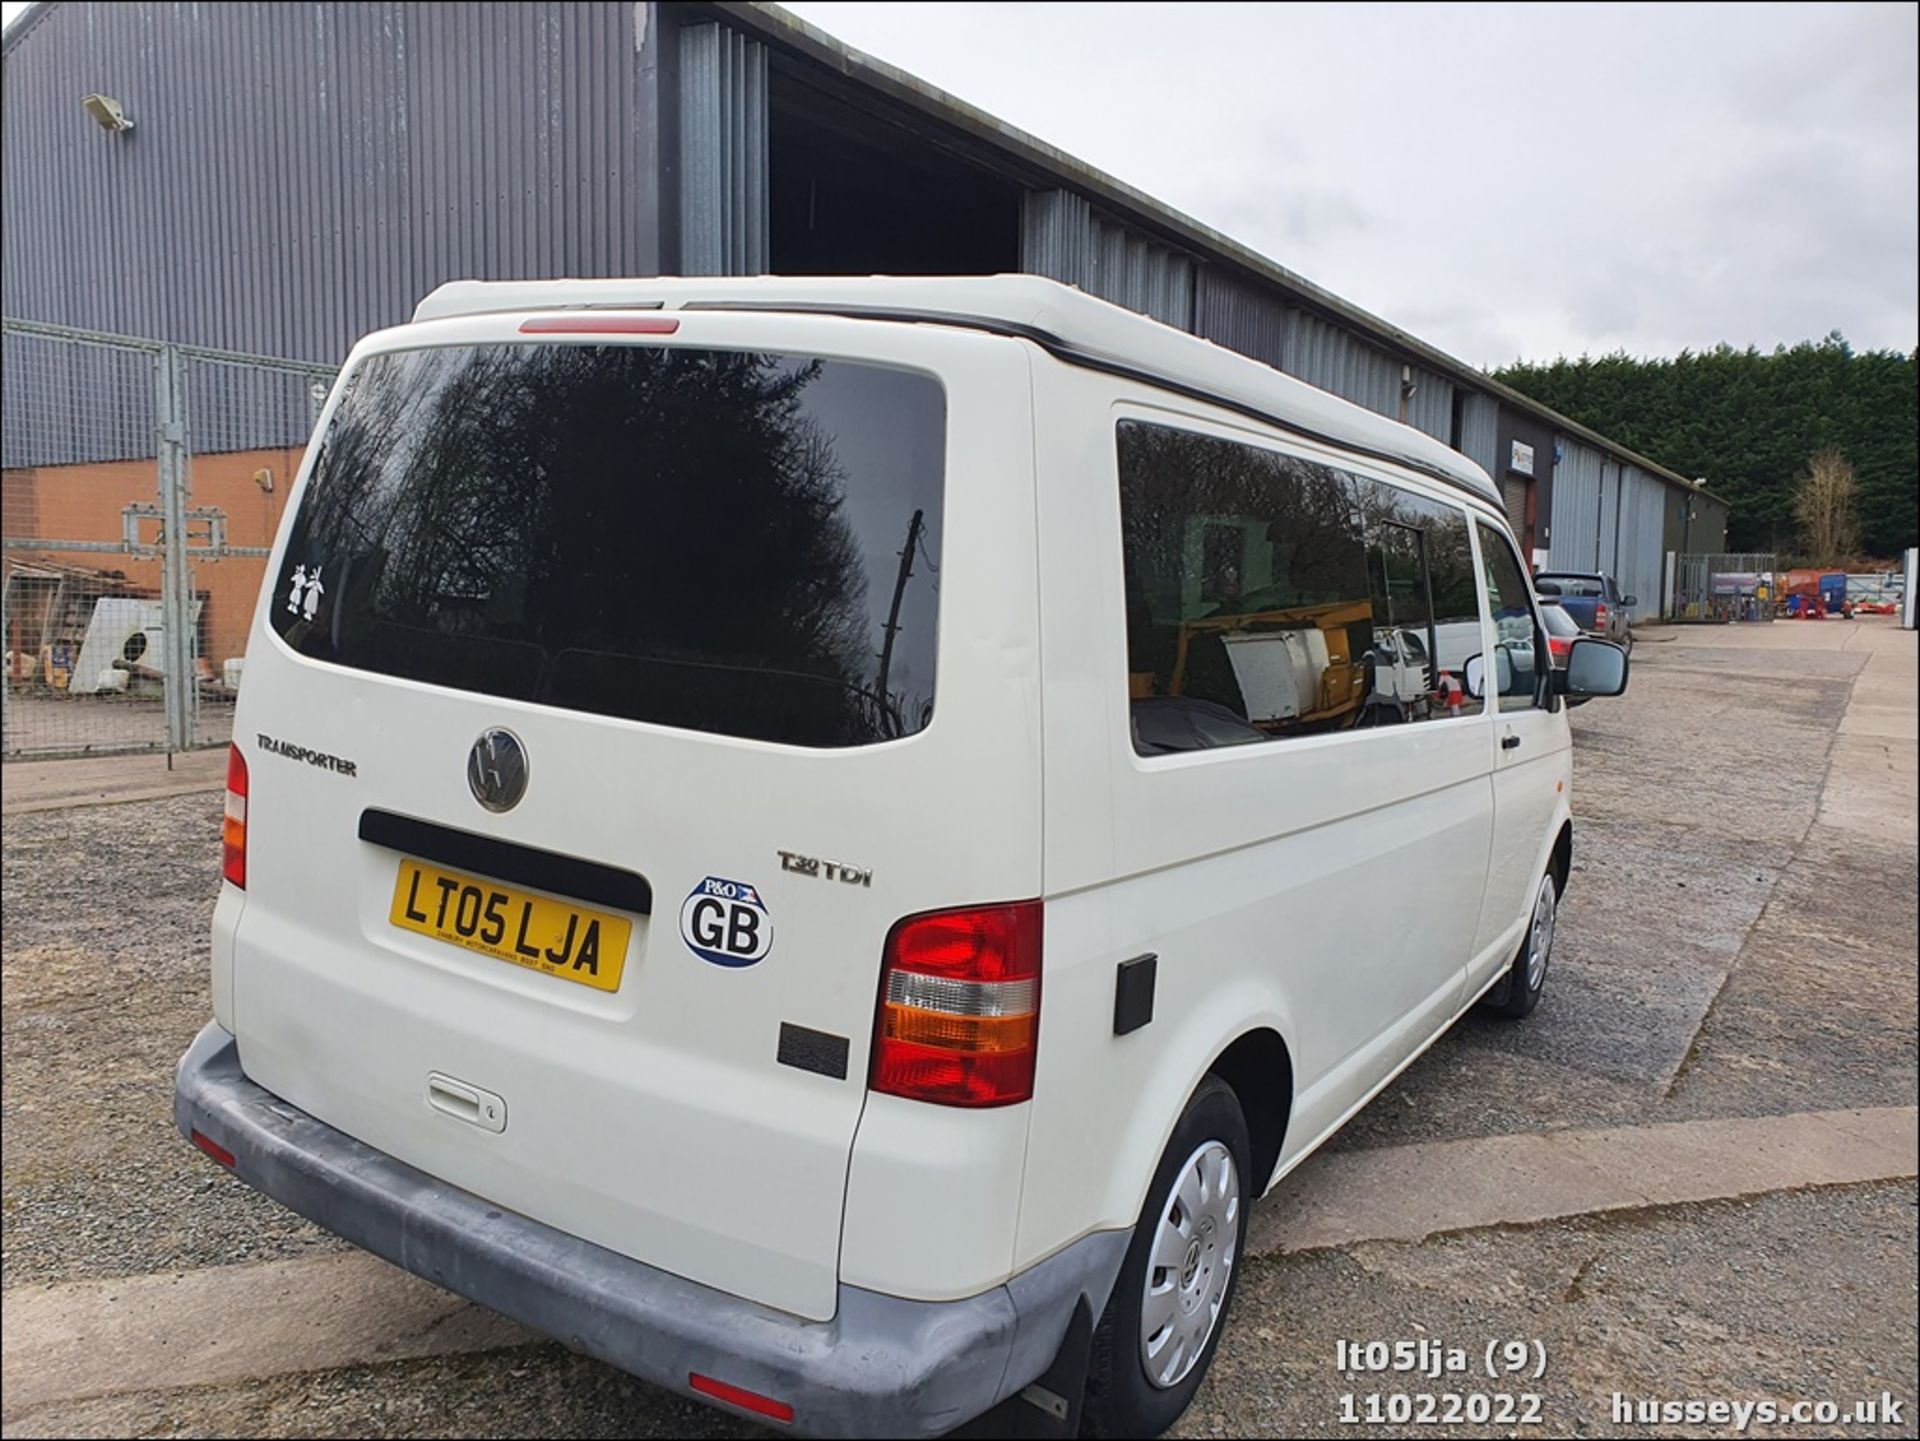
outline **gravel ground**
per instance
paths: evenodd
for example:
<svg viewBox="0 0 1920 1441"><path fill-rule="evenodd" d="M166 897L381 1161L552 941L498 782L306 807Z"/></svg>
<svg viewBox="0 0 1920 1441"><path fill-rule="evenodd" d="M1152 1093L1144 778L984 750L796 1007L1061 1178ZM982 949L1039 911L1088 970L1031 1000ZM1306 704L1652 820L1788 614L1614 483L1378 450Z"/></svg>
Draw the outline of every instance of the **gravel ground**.
<svg viewBox="0 0 1920 1441"><path fill-rule="evenodd" d="M1865 655L1851 652L1717 649L1683 639L1637 647L1628 695L1574 709L1576 855L1547 992L1536 1015L1518 1026L1470 1014L1330 1143L1343 1149L1559 1128L1912 1103L1918 1082L1912 948L1916 924L1913 837L1890 836L1882 852L1866 853L1815 823L1831 742Z"/></svg>
<svg viewBox="0 0 1920 1441"><path fill-rule="evenodd" d="M1250 1263L1220 1355L1175 1437L1514 1434L1513 1428L1361 1427L1340 1424L1340 1396L1435 1390L1538 1391L1544 1424L1520 1435L1701 1435L1701 1428L1643 1428L1612 1423L1611 1394L1658 1400L1861 1399L1888 1391L1907 1402L1905 1425L1847 1429L1847 1436L1910 1436L1916 1400L1916 1188L1907 1183L1817 1191L1520 1229L1475 1232L1414 1245L1378 1244ZM506 1352L283 1377L238 1385L118 1396L31 1414L8 1426L9 1436L525 1436L737 1438L769 1434L549 1345ZM1481 1352L1489 1340L1543 1341L1549 1360L1544 1381L1504 1387L1460 1377L1434 1382L1396 1375L1344 1378L1334 1368L1336 1341L1417 1341L1424 1338ZM1835 1434L1797 1427L1793 1435Z"/></svg>
<svg viewBox="0 0 1920 1441"><path fill-rule="evenodd" d="M220 794L5 817L0 839L0 1032L4 1077L0 1085L0 1280L5 1283L118 1275L267 1258L342 1244L259 1195L196 1153L173 1130L171 1078L178 1057L208 1016L208 933L217 879Z"/></svg>
<svg viewBox="0 0 1920 1441"><path fill-rule="evenodd" d="M1912 1436L1920 1383L1916 1375L1916 1189L1905 1183L1797 1193L1513 1230L1478 1231L1412 1245L1375 1244L1251 1264L1209 1381L1173 1436L1514 1434L1512 1428L1341 1425L1341 1395L1455 1389L1535 1390L1543 1396L1543 1435L1700 1435L1708 1429L1623 1427L1612 1420L1610 1398L1855 1401L1889 1390L1907 1403L1901 1425L1847 1429L1845 1435ZM1465 1378L1436 1382L1400 1375L1343 1377L1335 1370L1336 1341L1418 1340L1422 1335L1479 1352L1494 1338L1545 1342L1549 1366L1542 1382L1521 1387Z"/></svg>

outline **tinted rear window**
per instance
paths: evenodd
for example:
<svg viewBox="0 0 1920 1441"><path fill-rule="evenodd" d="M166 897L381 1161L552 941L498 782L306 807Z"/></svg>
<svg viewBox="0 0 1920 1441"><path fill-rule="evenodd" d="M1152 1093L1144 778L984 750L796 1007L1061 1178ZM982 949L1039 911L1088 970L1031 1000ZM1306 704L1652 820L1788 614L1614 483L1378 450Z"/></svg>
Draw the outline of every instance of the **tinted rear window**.
<svg viewBox="0 0 1920 1441"><path fill-rule="evenodd" d="M1603 594L1602 582L1594 577L1560 575L1545 573L1536 578L1541 594L1555 594L1579 598L1597 598Z"/></svg>
<svg viewBox="0 0 1920 1441"><path fill-rule="evenodd" d="M819 747L860 745L918 732L932 716L945 419L943 390L932 377L868 364L788 355L643 346L528 344L412 350L372 356L352 373L296 518L270 610L275 628L302 655L489 695L708 732Z"/></svg>

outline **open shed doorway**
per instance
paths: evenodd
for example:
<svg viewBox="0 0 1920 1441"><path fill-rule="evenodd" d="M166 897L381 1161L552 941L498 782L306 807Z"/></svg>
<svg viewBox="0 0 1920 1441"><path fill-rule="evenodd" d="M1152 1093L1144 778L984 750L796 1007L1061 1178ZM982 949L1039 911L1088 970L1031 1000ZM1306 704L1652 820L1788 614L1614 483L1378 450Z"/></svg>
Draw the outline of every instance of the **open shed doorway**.
<svg viewBox="0 0 1920 1441"><path fill-rule="evenodd" d="M1022 187L966 159L919 128L846 104L775 63L769 81L770 271L784 275L970 275L1017 271Z"/></svg>

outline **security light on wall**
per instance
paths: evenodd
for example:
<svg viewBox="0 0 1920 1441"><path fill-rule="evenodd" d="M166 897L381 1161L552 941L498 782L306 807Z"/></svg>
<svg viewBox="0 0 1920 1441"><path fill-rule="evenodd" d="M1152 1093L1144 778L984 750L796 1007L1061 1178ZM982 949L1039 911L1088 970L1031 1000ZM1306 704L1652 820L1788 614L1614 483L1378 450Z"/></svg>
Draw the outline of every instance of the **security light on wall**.
<svg viewBox="0 0 1920 1441"><path fill-rule="evenodd" d="M82 104L87 113L104 129L112 133L123 133L134 129L134 122L127 117L120 102L112 97L95 93L83 97Z"/></svg>

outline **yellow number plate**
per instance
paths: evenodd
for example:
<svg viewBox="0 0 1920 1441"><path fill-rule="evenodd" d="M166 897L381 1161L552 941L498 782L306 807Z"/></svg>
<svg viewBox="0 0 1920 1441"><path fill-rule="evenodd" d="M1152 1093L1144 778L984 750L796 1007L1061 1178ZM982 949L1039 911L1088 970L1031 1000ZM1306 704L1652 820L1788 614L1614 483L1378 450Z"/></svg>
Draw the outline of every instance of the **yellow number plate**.
<svg viewBox="0 0 1920 1441"><path fill-rule="evenodd" d="M630 921L556 899L522 892L491 881L439 869L411 859L401 860L390 915L391 924L505 961L611 993L618 988L631 930Z"/></svg>

